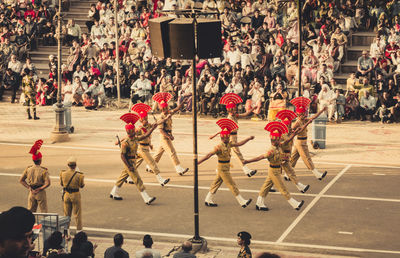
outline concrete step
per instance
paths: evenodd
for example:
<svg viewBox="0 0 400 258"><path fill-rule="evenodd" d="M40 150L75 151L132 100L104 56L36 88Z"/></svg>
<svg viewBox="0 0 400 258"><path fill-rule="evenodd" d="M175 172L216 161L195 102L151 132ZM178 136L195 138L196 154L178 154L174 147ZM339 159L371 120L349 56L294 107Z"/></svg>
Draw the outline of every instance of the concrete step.
<svg viewBox="0 0 400 258"><path fill-rule="evenodd" d="M347 60L352 61L357 61L359 57L361 57L363 49L364 50L369 51L370 47L371 46L354 46L354 45L352 46L347 48Z"/></svg>
<svg viewBox="0 0 400 258"><path fill-rule="evenodd" d="M376 37L376 33L374 32L357 32L352 34L352 45L355 46L370 46L373 41Z"/></svg>
<svg viewBox="0 0 400 258"><path fill-rule="evenodd" d="M12 98L12 91L10 90L5 90L3 94L3 97L1 102L11 102ZM18 103L20 98L20 96L22 93L22 92L21 88L17 90L16 94L16 98L15 103Z"/></svg>
<svg viewBox="0 0 400 258"><path fill-rule="evenodd" d="M334 78L337 83L340 84L345 85L347 84L347 80L350 76L350 73L342 73L338 74L334 74Z"/></svg>
<svg viewBox="0 0 400 258"><path fill-rule="evenodd" d="M87 13L70 13L66 14L65 18L68 19L75 19L73 20L82 19L88 20Z"/></svg>
<svg viewBox="0 0 400 258"><path fill-rule="evenodd" d="M357 70L357 61L348 61L346 62L342 64L341 63L340 69L342 73L349 73L356 72Z"/></svg>

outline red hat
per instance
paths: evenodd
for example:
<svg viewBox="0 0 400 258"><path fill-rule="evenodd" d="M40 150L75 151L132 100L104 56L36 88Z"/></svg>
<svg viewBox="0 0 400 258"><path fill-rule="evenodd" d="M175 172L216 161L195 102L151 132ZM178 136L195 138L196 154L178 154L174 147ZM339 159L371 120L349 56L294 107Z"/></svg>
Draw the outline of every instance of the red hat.
<svg viewBox="0 0 400 258"><path fill-rule="evenodd" d="M215 123L222 129L220 133L222 135L228 135L232 132L231 131L238 129L238 125L232 120L228 119L224 118L226 119L220 119Z"/></svg>
<svg viewBox="0 0 400 258"><path fill-rule="evenodd" d="M311 102L311 100L302 96L300 97L295 98L290 101L296 108L296 112L298 113L302 113L306 112L306 111L308 107Z"/></svg>
<svg viewBox="0 0 400 258"><path fill-rule="evenodd" d="M119 118L122 120L126 123L125 130L126 128L126 131L134 130L135 128L135 123L139 120L139 116L136 114L131 113L127 113L123 115Z"/></svg>
<svg viewBox="0 0 400 258"><path fill-rule="evenodd" d="M39 139L41 140L37 140L31 148L29 152L31 155L32 153L32 159L33 161L40 160L42 158L42 154L39 151L43 143L43 140Z"/></svg>
<svg viewBox="0 0 400 258"><path fill-rule="evenodd" d="M285 109L280 111L276 114L276 118L280 119L287 127L292 121L294 119L297 117L296 113L290 110Z"/></svg>
<svg viewBox="0 0 400 258"><path fill-rule="evenodd" d="M280 138L282 134L288 133L288 129L285 124L281 123L283 122L274 121L267 124L264 129L270 132L270 135L271 139L276 139Z"/></svg>
<svg viewBox="0 0 400 258"><path fill-rule="evenodd" d="M237 104L242 103L243 101L240 96L234 93L226 93L220 100L220 104L225 104L227 109L234 108L235 108Z"/></svg>
<svg viewBox="0 0 400 258"><path fill-rule="evenodd" d="M160 92L155 94L154 94L152 98L155 101L159 103L160 108L163 108L168 106L168 102L172 97L172 95L170 93L166 92Z"/></svg>
<svg viewBox="0 0 400 258"><path fill-rule="evenodd" d="M140 118L143 118L147 116L148 112L152 110L150 106L146 104L142 103L137 103L139 104L136 104L130 109L138 114L139 114Z"/></svg>

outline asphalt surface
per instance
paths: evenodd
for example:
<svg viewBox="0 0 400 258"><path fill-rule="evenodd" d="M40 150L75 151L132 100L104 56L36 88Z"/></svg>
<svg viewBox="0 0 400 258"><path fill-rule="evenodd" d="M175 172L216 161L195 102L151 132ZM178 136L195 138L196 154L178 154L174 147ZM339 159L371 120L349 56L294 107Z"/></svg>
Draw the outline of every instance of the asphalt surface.
<svg viewBox="0 0 400 258"><path fill-rule="evenodd" d="M237 232L244 230L249 231L253 237L252 247L262 250L293 251L299 253L317 253L322 257L328 255L349 255L363 257L400 257L399 235L400 193L398 186L400 175L400 133L398 125L383 125L375 123L348 122L338 125L327 125L327 148L323 150L311 150L317 168L328 171L328 176L322 181L316 180L300 161L295 169L300 181L311 186L307 194L300 194L291 182L285 183L296 200L304 200L305 204L300 211L294 211L279 193L271 193L266 199L266 204L271 209L267 212L256 211L255 204L259 189L266 177L267 161L261 161L248 166L259 170L255 177L249 178L244 175L234 156L231 171L234 179L245 198L253 198L253 203L246 209L241 208L224 184L216 195L217 208L204 207L204 198L215 175L216 159L212 158L199 167L200 235L206 237L211 244L219 246L234 245ZM161 241L181 240L193 235L193 184L191 120L189 116L178 116L174 118L175 145L183 166L190 167L190 172L183 176L177 175L168 156L164 154L159 165L164 178L172 178L165 188L158 185L154 175L145 172L143 164L139 169L149 194L158 198L150 207L144 204L135 186L126 184L122 189L123 202L109 199L109 193L122 168L118 147L114 145L116 134L124 136L123 125L118 118L125 111L85 111L80 108L73 109L73 119L76 132L70 136L70 142L52 144L49 140L54 121L54 115L49 108L39 108L41 120L35 121L26 120L22 106L0 103L0 190L0 211L15 205L26 206L28 192L18 182L18 178L26 166L32 164L28 152L33 141L42 138L45 142L42 148L43 165L49 169L53 185L47 190L49 211L62 214L61 191L58 178L60 169L64 169L67 158L72 155L78 157L78 167L85 173L86 185L82 191L84 230L95 236L111 236L117 232L123 232L129 238L140 239L144 232L150 232ZM244 120L240 122L239 140L254 134L257 138L241 148L247 158L258 156L267 150L269 143L263 128L267 122ZM199 118L199 157L203 156L218 143L218 139L208 140L208 136L218 131L214 118ZM156 131L152 141L157 150L159 137Z"/></svg>

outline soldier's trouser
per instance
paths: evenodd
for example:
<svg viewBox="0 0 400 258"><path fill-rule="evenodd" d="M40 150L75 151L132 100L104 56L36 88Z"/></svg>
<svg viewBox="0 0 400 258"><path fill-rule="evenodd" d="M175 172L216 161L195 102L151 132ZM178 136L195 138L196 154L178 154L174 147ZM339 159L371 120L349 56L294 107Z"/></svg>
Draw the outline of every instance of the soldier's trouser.
<svg viewBox="0 0 400 258"><path fill-rule="evenodd" d="M232 149L235 155L240 161L242 168L243 166L243 164L244 158L239 148L240 147L232 147ZM232 135L231 133L230 137L230 141L233 143L237 143L237 133L236 135Z"/></svg>
<svg viewBox="0 0 400 258"><path fill-rule="evenodd" d="M289 161L290 160L283 160L282 164L282 168L283 168L287 175L291 180L292 181L296 184L298 183L298 180L294 170Z"/></svg>
<svg viewBox="0 0 400 258"><path fill-rule="evenodd" d="M25 99L27 107L26 108L26 109L28 113L29 113L31 109L34 114L36 111L36 103L35 96L27 95L25 95Z"/></svg>
<svg viewBox="0 0 400 258"><path fill-rule="evenodd" d="M33 193L29 192L28 199L28 210L32 211L30 212L36 212L37 210L38 205L42 213L47 213L48 211L47 202L46 191L43 190L36 194L31 194Z"/></svg>
<svg viewBox="0 0 400 258"><path fill-rule="evenodd" d="M149 147L147 146L144 147L140 146L138 151L138 155L141 157L136 160L136 168L138 168L144 160L147 164L152 170L155 175L156 173L156 175L160 173L160 171L156 162L150 153Z"/></svg>
<svg viewBox="0 0 400 258"><path fill-rule="evenodd" d="M80 192L70 193L66 192L64 196L64 215L67 216L71 217L72 213L74 217L76 224L76 229L78 230L82 230L82 216L81 201L81 197Z"/></svg>
<svg viewBox="0 0 400 258"><path fill-rule="evenodd" d="M300 156L309 170L313 170L315 167L312 160L308 149L307 140L300 140L296 139L294 142L294 150L291 157L290 162L292 167L294 168L299 158Z"/></svg>
<svg viewBox="0 0 400 258"><path fill-rule="evenodd" d="M233 194L236 197L240 192L232 178L230 172L230 163L218 163L218 173L216 177L212 183L210 187L210 193L215 194L222 183L223 182L226 184Z"/></svg>
<svg viewBox="0 0 400 258"><path fill-rule="evenodd" d="M287 190L286 187L283 182L281 175L281 168L273 168L269 167L268 170L268 175L261 188L259 194L259 196L264 197L266 197L270 190L273 185L277 188L284 197L288 200L291 198L290 194Z"/></svg>
<svg viewBox="0 0 400 258"><path fill-rule="evenodd" d="M117 180L115 184L117 187L121 187L126 180L129 176L131 177L134 183L139 191L140 192L144 191L145 189L143 182L139 174L138 173L136 168L135 167L134 171L130 171L126 166Z"/></svg>
<svg viewBox="0 0 400 258"><path fill-rule="evenodd" d="M175 166L180 165L180 162L177 156L177 154L171 140L162 136L161 137L160 142L160 146L158 151L157 152L154 157L155 162L158 163L162 156L165 150L166 151L167 151L170 156L171 159Z"/></svg>

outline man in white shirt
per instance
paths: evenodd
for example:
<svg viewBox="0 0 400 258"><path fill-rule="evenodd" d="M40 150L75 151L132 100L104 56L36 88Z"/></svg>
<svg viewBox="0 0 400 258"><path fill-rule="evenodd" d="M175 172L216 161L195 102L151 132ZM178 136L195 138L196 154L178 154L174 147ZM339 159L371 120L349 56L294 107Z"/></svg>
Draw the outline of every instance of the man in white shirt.
<svg viewBox="0 0 400 258"><path fill-rule="evenodd" d="M324 82L330 82L333 77L333 74L331 70L329 69L327 69L327 65L325 64L324 64L320 67L322 68L318 70L317 75L317 84L318 82L321 86L323 83ZM323 78L323 79L321 78L322 76Z"/></svg>
<svg viewBox="0 0 400 258"><path fill-rule="evenodd" d="M233 46L231 50L227 52L226 61L230 61L229 62L232 67L234 67L236 63L241 62L241 57L242 53L241 52L237 46Z"/></svg>
<svg viewBox="0 0 400 258"><path fill-rule="evenodd" d="M161 258L161 256L160 252L154 249L152 249L153 241L151 236L149 235L144 235L143 240L143 244L145 248L140 250L136 252L136 258L140 258L144 257L145 254L149 255L145 257L150 257L152 255L151 257L155 258Z"/></svg>
<svg viewBox="0 0 400 258"><path fill-rule="evenodd" d="M103 104L105 100L105 91L103 85L101 84L100 83L98 79L94 79L94 81L93 83L85 92L84 98L90 98L94 99L95 103L95 106L101 107Z"/></svg>
<svg viewBox="0 0 400 258"><path fill-rule="evenodd" d="M371 118L370 118L372 122L372 116L375 112L376 106L376 100L373 96L372 97L368 91L364 91L364 96L361 97L358 113L359 113L361 117L361 121L365 121L366 119L366 115L370 115Z"/></svg>
<svg viewBox="0 0 400 258"><path fill-rule="evenodd" d="M383 55L385 50L386 45L384 41L380 39L380 36L377 36L375 40L371 45L370 50L370 55L371 57L376 59L377 58L381 55Z"/></svg>
<svg viewBox="0 0 400 258"><path fill-rule="evenodd" d="M326 110L324 113L328 112L327 113L327 116L329 120L333 120L335 111L336 111L336 96L332 90L331 90L327 84L322 84L322 89L318 95L319 106L318 106L320 111L327 107L327 111Z"/></svg>
<svg viewBox="0 0 400 258"><path fill-rule="evenodd" d="M150 80L149 80L144 76L144 72L141 72L139 78L132 84L131 89L131 96L132 104L136 104L139 100L142 102L144 102L151 97L151 93L150 92L152 88Z"/></svg>
<svg viewBox="0 0 400 258"><path fill-rule="evenodd" d="M79 77L80 79L81 81L85 75L85 71L84 73L81 69L81 67L82 66L78 65L77 64L75 72L73 74L72 78Z"/></svg>
<svg viewBox="0 0 400 258"><path fill-rule="evenodd" d="M74 78L74 82L72 85L72 91L74 103L72 104L75 104L82 107L83 95L88 88L86 82L82 82L79 76L75 76Z"/></svg>
<svg viewBox="0 0 400 258"><path fill-rule="evenodd" d="M209 81L206 85L204 89L204 93L201 105L202 105L202 111L206 116L209 112L215 114L217 111L215 106L218 99L219 86L216 82L216 77L212 76ZM208 103L210 103L210 110L208 107Z"/></svg>
<svg viewBox="0 0 400 258"><path fill-rule="evenodd" d="M243 86L242 85L237 77L233 77L232 80L232 81L228 86L225 91L225 93L235 93L239 95L241 95L243 90Z"/></svg>

